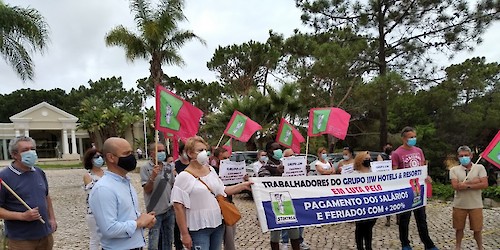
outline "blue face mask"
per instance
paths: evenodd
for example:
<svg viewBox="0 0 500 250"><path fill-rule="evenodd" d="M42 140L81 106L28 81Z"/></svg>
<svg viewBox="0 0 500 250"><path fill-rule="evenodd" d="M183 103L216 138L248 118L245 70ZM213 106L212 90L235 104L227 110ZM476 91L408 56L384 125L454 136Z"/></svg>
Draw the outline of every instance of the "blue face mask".
<svg viewBox="0 0 500 250"><path fill-rule="evenodd" d="M409 138L407 142L408 145L411 146L415 146L417 141L417 138Z"/></svg>
<svg viewBox="0 0 500 250"><path fill-rule="evenodd" d="M326 153L322 153L324 154L321 154L321 158L324 160L328 159L327 158L327 154Z"/></svg>
<svg viewBox="0 0 500 250"><path fill-rule="evenodd" d="M103 160L102 156L97 157L99 158L94 158L93 161L93 166L100 168L101 167L104 165L104 158Z"/></svg>
<svg viewBox="0 0 500 250"><path fill-rule="evenodd" d="M38 159L37 154L35 150L30 150L21 153L21 161L25 166L32 167L36 164L35 163L37 160Z"/></svg>
<svg viewBox="0 0 500 250"><path fill-rule="evenodd" d="M166 157L166 152L164 151L160 151L162 152L157 152L157 159L160 163L161 162L165 161Z"/></svg>
<svg viewBox="0 0 500 250"><path fill-rule="evenodd" d="M283 151L281 149L277 149L273 151L273 155L272 157L277 160L280 160L283 156Z"/></svg>
<svg viewBox="0 0 500 250"><path fill-rule="evenodd" d="M260 161L266 163L267 163L268 159L268 157L266 156L261 156Z"/></svg>
<svg viewBox="0 0 500 250"><path fill-rule="evenodd" d="M462 156L464 157L459 157L460 164L463 166L465 166L470 165L468 164L472 161L471 160L469 156Z"/></svg>

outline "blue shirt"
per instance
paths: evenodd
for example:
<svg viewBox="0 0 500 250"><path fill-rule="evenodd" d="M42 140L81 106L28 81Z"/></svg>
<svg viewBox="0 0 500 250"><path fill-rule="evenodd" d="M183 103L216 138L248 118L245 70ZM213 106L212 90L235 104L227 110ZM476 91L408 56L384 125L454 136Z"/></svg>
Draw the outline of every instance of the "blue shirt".
<svg viewBox="0 0 500 250"><path fill-rule="evenodd" d="M47 199L48 191L48 183L44 172L39 167L33 167L28 171L23 172L16 168L12 164L0 171L0 178L8 185L32 208L38 207L40 215L47 222L44 224L38 220L32 221L5 220L5 224L6 234L9 239L18 240L35 240L43 238L50 234L52 231L49 223ZM10 211L20 212L24 212L28 209L12 195L7 189L2 187L0 190L0 207Z"/></svg>
<svg viewBox="0 0 500 250"><path fill-rule="evenodd" d="M140 215L138 207L138 201L136 192L130 182L130 178L121 176L111 172L106 171L104 175L95 185L90 193L89 202L90 207L94 215L97 224L98 232L102 235L101 242L103 249L107 249L120 250L137 248L145 246L145 241L142 228L138 229L135 221Z"/></svg>

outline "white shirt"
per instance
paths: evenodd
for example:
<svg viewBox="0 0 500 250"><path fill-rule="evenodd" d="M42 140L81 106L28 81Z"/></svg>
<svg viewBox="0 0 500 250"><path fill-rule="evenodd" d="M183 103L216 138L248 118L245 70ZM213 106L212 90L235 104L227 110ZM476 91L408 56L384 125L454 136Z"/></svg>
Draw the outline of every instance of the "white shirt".
<svg viewBox="0 0 500 250"><path fill-rule="evenodd" d="M215 228L222 224L222 217L220 208L215 197L207 188L204 184L189 173L185 171L183 171L176 177L171 197L172 201L183 204L186 208L186 217L188 229L191 231L195 231L206 228ZM214 168L210 167L211 170L209 174L200 178L210 187L210 188L216 195L220 194L226 196L224 189L224 185L218 176Z"/></svg>

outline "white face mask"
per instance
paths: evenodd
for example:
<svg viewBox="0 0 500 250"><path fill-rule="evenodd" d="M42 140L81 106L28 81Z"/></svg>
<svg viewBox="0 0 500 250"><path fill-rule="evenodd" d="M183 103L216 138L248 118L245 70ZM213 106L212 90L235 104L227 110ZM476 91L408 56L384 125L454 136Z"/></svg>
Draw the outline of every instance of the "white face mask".
<svg viewBox="0 0 500 250"><path fill-rule="evenodd" d="M202 166L208 165L209 161L209 159L208 154L206 150L202 150L204 151L199 152L196 158L197 162L202 165L204 165Z"/></svg>

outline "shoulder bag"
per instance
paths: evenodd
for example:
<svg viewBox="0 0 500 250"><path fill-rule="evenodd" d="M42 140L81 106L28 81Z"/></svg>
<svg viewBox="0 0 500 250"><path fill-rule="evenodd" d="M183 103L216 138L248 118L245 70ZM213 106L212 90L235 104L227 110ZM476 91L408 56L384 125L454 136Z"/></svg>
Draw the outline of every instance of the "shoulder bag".
<svg viewBox="0 0 500 250"><path fill-rule="evenodd" d="M206 186L209 191L213 194L218 202L224 221L225 225L231 226L235 224L241 219L241 215L239 211L235 205L227 200L223 195L216 195L210 188L201 178L194 175L194 174L187 170L184 170L190 174Z"/></svg>

